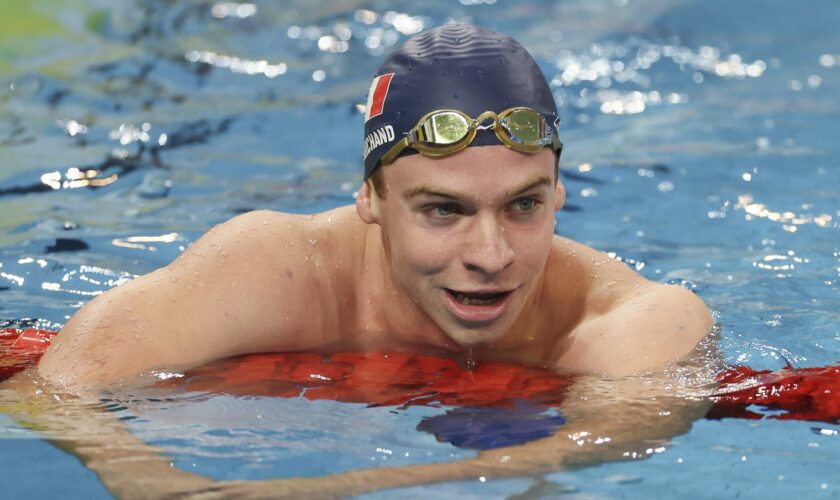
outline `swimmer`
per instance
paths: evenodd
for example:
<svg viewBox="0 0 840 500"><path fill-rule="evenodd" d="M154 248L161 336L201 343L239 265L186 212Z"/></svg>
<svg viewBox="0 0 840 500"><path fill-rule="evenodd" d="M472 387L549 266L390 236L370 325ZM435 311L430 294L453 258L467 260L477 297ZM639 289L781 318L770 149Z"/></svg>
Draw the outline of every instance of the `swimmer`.
<svg viewBox="0 0 840 500"><path fill-rule="evenodd" d="M557 171L561 151L556 104L543 74L529 53L512 38L467 25L447 25L415 36L387 58L372 82L365 111L364 182L353 205L309 216L259 211L243 214L211 230L171 264L100 295L71 318L40 364L40 375L66 386L94 386L129 380L149 370L183 368L238 354L280 351L410 351L468 357L475 362L490 359L547 367L561 372L623 374L651 369L688 354L709 329L712 320L702 300L684 288L653 283L597 250L555 234L555 212L564 205L565 192Z"/></svg>
<svg viewBox="0 0 840 500"><path fill-rule="evenodd" d="M40 362L38 373L46 380L69 390L131 385L153 370L177 370L236 355L264 352L406 351L453 357L468 365L494 360L548 368L563 373L621 376L656 369L687 356L708 333L713 320L702 300L684 288L651 282L602 252L555 234L555 214L565 203L565 191L557 172L561 154L558 112L546 79L529 53L512 38L471 25L449 24L414 36L387 58L370 85L364 120L364 178L354 205L306 216L264 211L248 212L214 228L168 266L114 288L91 301L70 319ZM664 418L659 405L631 406L621 410L631 425L617 431L599 407L578 412L593 418L580 436L611 436L613 443L666 438L683 431L705 410L688 406L682 414L675 405ZM588 458L565 463L566 453L576 453L581 445L564 438L560 444L549 439L528 444L520 454L506 450L495 453L526 469L544 459L550 466L620 458L624 448L590 450ZM443 478L467 477L480 466L474 463L463 469L442 463ZM582 426L573 407L585 404L573 397L567 426ZM425 465L404 476L421 482ZM352 481L374 484L363 470ZM343 483L338 492L358 491ZM633 385L641 393L653 389Z"/></svg>

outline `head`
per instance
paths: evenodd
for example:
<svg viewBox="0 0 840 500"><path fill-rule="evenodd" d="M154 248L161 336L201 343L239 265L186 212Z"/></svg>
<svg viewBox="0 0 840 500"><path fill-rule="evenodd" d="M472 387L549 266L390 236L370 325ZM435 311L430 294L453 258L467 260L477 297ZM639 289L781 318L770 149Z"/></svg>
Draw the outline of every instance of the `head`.
<svg viewBox="0 0 840 500"><path fill-rule="evenodd" d="M388 58L371 87L365 125L365 182L357 196L357 211L364 222L380 225L385 258L392 281L451 339L461 346L494 343L509 332L533 295L541 279L553 240L554 212L562 207L566 196L557 176L559 149L556 138L557 110L545 78L527 51L513 39L470 25L447 25L415 36ZM456 110L468 117L485 119L472 125L470 139L440 154L432 146L431 155L404 137L416 138L418 120L435 110ZM501 121L494 115L520 106L535 111L545 136L537 143L523 145L507 126L498 134Z"/></svg>

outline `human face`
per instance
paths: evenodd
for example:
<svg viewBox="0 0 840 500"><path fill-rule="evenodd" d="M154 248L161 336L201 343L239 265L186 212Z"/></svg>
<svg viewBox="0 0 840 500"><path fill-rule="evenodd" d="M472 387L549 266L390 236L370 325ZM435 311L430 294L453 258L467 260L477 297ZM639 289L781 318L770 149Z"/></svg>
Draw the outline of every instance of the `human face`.
<svg viewBox="0 0 840 500"><path fill-rule="evenodd" d="M555 212L563 203L562 187L555 178L555 158L548 148L534 155L515 152L503 146L471 147L450 156L434 159L416 155L402 157L383 171L387 194L384 199L376 197L368 187L370 218L381 226L383 244L392 279L447 336L460 346L495 343L510 331L539 281L552 245Z"/></svg>

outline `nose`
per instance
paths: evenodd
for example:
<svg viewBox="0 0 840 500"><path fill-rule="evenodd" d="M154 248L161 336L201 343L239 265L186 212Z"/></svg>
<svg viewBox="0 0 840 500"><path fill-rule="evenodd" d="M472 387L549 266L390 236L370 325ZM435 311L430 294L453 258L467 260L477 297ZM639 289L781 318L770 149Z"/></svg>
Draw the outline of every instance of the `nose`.
<svg viewBox="0 0 840 500"><path fill-rule="evenodd" d="M474 223L469 240L464 247L463 260L465 267L471 271L476 271L486 276L494 276L502 272L513 263L515 253L509 242L503 226L492 216L479 216Z"/></svg>

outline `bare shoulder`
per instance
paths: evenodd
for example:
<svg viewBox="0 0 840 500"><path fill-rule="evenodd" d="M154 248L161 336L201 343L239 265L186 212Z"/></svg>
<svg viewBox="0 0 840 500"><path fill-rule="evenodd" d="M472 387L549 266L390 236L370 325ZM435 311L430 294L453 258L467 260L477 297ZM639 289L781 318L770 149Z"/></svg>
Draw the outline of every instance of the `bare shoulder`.
<svg viewBox="0 0 840 500"><path fill-rule="evenodd" d="M309 225L307 221L313 217L309 215L301 215L265 210L258 210L241 214L213 227L188 250L183 256L191 257L191 253L204 247L215 247L222 245L229 250L238 247L242 247L253 250L276 253L277 248L273 244L305 239Z"/></svg>
<svg viewBox="0 0 840 500"><path fill-rule="evenodd" d="M336 339L329 336L338 334L340 320L345 313L337 298L346 296L346 291L354 286L364 245L366 226L358 217L354 207L347 206L319 213L303 215L266 211L256 211L241 215L218 227L205 237L197 251L202 252L209 248L216 253L223 252L229 256L227 262L217 259L214 265L229 267L220 273L228 276L235 275L246 277L250 295L264 297L284 306L268 308L272 311L282 311L284 318L272 318L298 331L318 331L319 339L306 347L311 349Z"/></svg>
<svg viewBox="0 0 840 500"><path fill-rule="evenodd" d="M327 291L334 291L344 275L351 271L360 223L352 207L342 207L331 211L303 215L261 210L240 215L212 229L182 256L188 267L201 266L205 271L210 270L220 277L239 278L241 291L247 290L249 296L261 296L286 303L284 318L289 318L297 304L307 311L298 315L302 321L311 321L322 309L318 305L330 303L334 297L328 297ZM184 274L175 261L173 272Z"/></svg>
<svg viewBox="0 0 840 500"><path fill-rule="evenodd" d="M599 285L611 285L606 288L613 288L612 281L621 280L615 284L622 283L636 285L648 281L627 265L610 254L567 238L555 235L552 251L552 257L561 261L568 262L580 272L585 274L591 288L595 290L600 289Z"/></svg>
<svg viewBox="0 0 840 500"><path fill-rule="evenodd" d="M207 252L223 257L215 262L221 265L227 265L269 268L282 264L294 265L298 259L317 264L330 259L337 246L344 246L358 222L352 207L342 207L330 211L313 214L294 214L264 210L254 211L242 214L214 227L184 253L180 259L190 260L203 257ZM312 265L310 269L316 269L319 265Z"/></svg>
<svg viewBox="0 0 840 500"><path fill-rule="evenodd" d="M582 318L575 328L560 340L556 350L557 366L560 370L582 372L598 372L619 375L657 368L686 356L709 331L712 321L709 311L702 299L689 290L678 286L655 283L643 277L625 263L588 246L558 237L555 243L556 258L571 260L577 268L584 292L581 296Z"/></svg>
<svg viewBox="0 0 840 500"><path fill-rule="evenodd" d="M335 328L334 297L334 253L342 237L329 229L332 220L348 211L340 210L314 215L296 215L265 211L246 213L214 227L167 266L123 284L95 298L72 317L43 358L38 370L44 377L69 385L90 384L99 386L162 367L185 367L224 357L253 352L307 350L335 342L340 332Z"/></svg>

